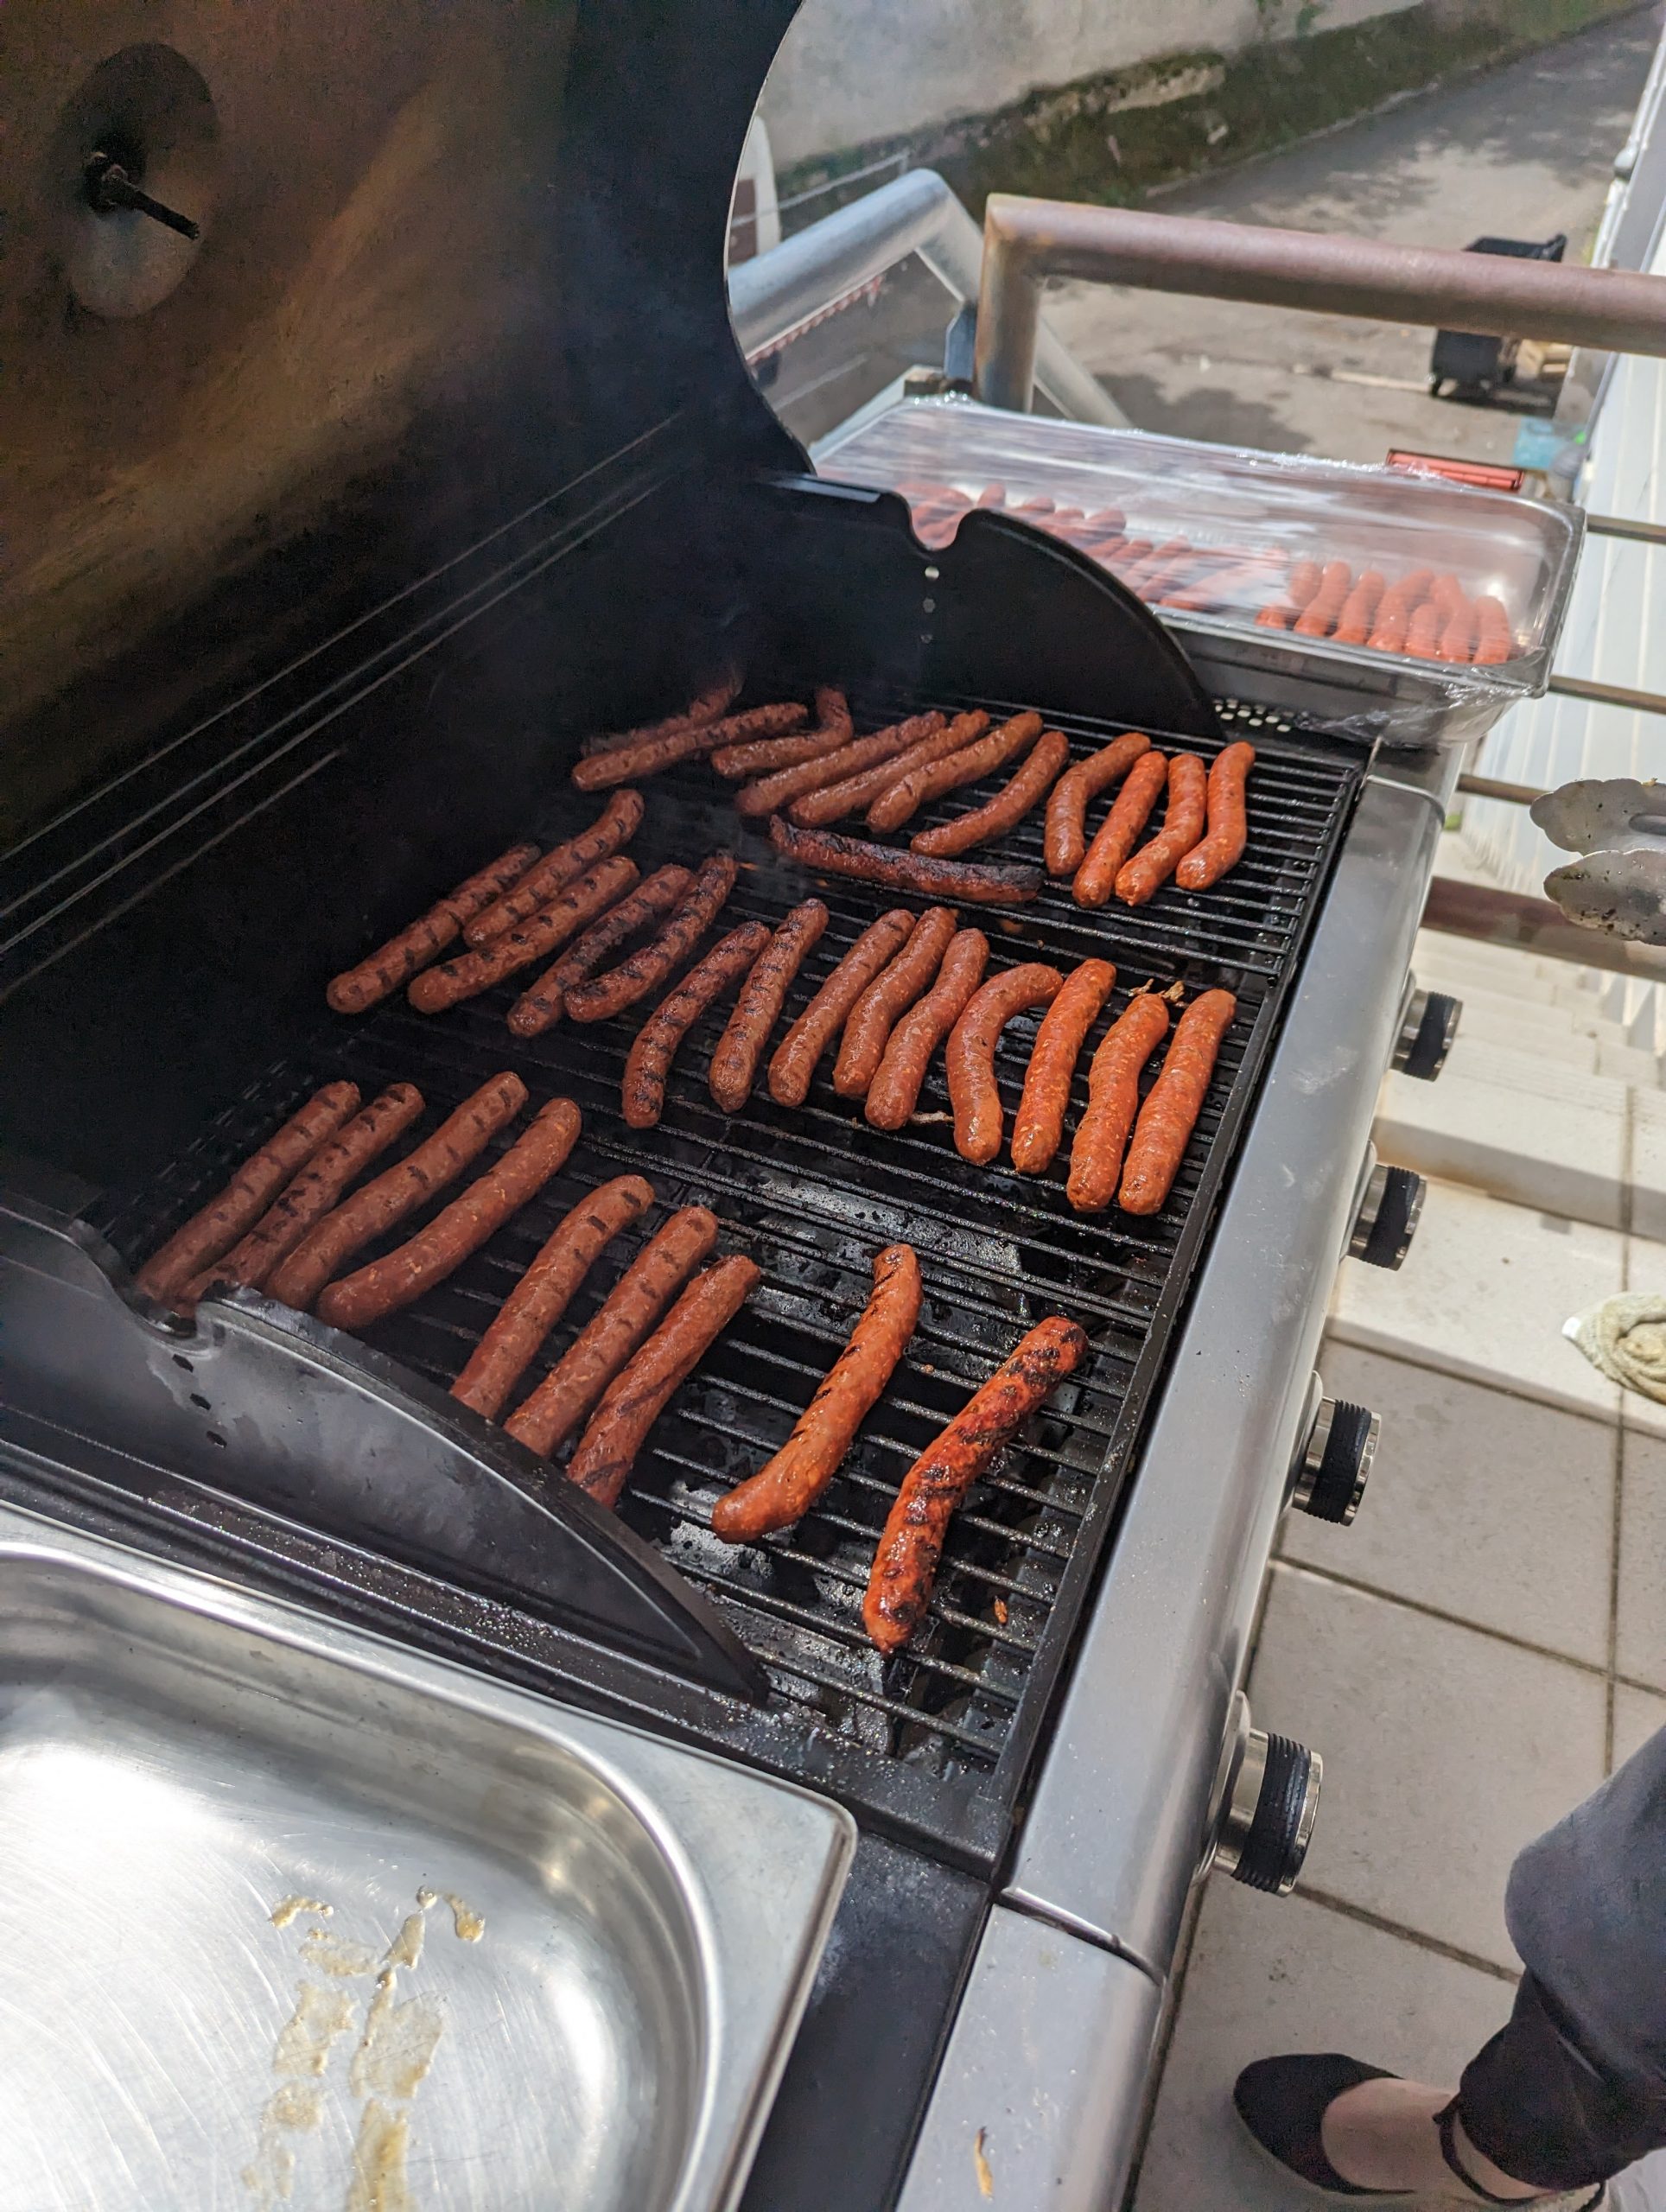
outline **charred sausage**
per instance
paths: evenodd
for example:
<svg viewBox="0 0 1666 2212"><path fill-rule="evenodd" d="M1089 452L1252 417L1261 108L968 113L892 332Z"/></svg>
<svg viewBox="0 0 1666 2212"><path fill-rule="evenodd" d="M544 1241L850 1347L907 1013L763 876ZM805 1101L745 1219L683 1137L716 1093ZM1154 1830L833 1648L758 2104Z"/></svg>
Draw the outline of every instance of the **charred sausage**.
<svg viewBox="0 0 1666 2212"><path fill-rule="evenodd" d="M1085 855L1085 817L1088 803L1101 791L1126 775L1136 760L1151 750L1150 738L1135 732L1117 738L1084 760L1067 769L1053 787L1048 799L1044 832L1045 861L1049 875L1072 875L1080 866Z"/></svg>
<svg viewBox="0 0 1666 2212"><path fill-rule="evenodd" d="M318 1316L330 1325L351 1332L362 1330L408 1305L451 1273L484 1243L563 1166L576 1142L581 1125L580 1111L572 1101L560 1097L547 1103L497 1163L400 1247L326 1287L317 1301Z"/></svg>
<svg viewBox="0 0 1666 2212"><path fill-rule="evenodd" d="M258 1220L278 1193L358 1110L360 1092L349 1082L334 1082L322 1087L238 1169L222 1191L171 1236L138 1270L137 1287L158 1303L166 1303L222 1255Z"/></svg>
<svg viewBox="0 0 1666 2212"><path fill-rule="evenodd" d="M1236 999L1231 993L1218 989L1205 992L1182 1013L1160 1075L1140 1111L1123 1172L1117 1203L1123 1211L1145 1217L1158 1212L1168 1195L1205 1100L1222 1040L1236 1013Z"/></svg>
<svg viewBox="0 0 1666 2212"><path fill-rule="evenodd" d="M267 1295L297 1310L306 1310L344 1262L369 1242L397 1224L465 1168L524 1107L528 1093L518 1077L505 1071L480 1088L416 1148L328 1213L269 1277Z"/></svg>
<svg viewBox="0 0 1666 2212"><path fill-rule="evenodd" d="M833 1087L839 1096L849 1098L866 1097L893 1027L931 984L956 930L956 915L951 907L933 907L920 916L906 944L857 1000L846 1021L833 1076Z"/></svg>
<svg viewBox="0 0 1666 2212"><path fill-rule="evenodd" d="M944 953L938 976L930 992L901 1018L892 1033L866 1096L865 1117L872 1126L893 1131L902 1128L912 1115L932 1054L952 1029L982 980L989 955L989 941L982 932L974 929L958 931Z"/></svg>
<svg viewBox="0 0 1666 2212"><path fill-rule="evenodd" d="M561 891L525 921L489 941L485 948L463 954L415 977L406 993L411 1007L424 1014L435 1014L478 995L550 953L611 906L636 882L639 872L633 861L617 855L598 864Z"/></svg>
<svg viewBox="0 0 1666 2212"><path fill-rule="evenodd" d="M720 747L710 755L712 768L731 781L756 777L822 757L854 741L854 724L844 693L832 687L819 687L815 694L816 725L801 735L759 739Z"/></svg>
<svg viewBox="0 0 1666 2212"><path fill-rule="evenodd" d="M1247 842L1246 782L1255 759L1254 747L1240 740L1227 746L1211 766L1207 779L1206 805L1208 828L1202 840L1181 858L1175 868L1175 881L1184 888L1195 891L1208 888L1221 879L1241 858Z"/></svg>
<svg viewBox="0 0 1666 2212"><path fill-rule="evenodd" d="M1145 905L1172 875L1180 860L1204 838L1206 817L1206 773L1201 760L1195 755L1181 753L1170 758L1167 802L1163 828L1117 871L1115 885L1116 897L1129 906Z"/></svg>
<svg viewBox="0 0 1666 2212"><path fill-rule="evenodd" d="M708 1084L714 1100L725 1113L740 1114L749 1099L766 1048L793 978L828 926L828 909L820 899L804 901L789 912L757 958L741 988L736 1007L712 1056Z"/></svg>
<svg viewBox="0 0 1666 2212"><path fill-rule="evenodd" d="M911 1339L919 1315L922 1288L918 1259L911 1246L898 1243L877 1253L873 1264L873 1291L847 1342L785 1445L757 1472L715 1501L711 1526L720 1539L734 1543L747 1541L800 1520L823 1495L843 1461L861 1422L881 1395Z"/></svg>
<svg viewBox="0 0 1666 2212"><path fill-rule="evenodd" d="M800 830L779 815L770 817L770 837L776 849L812 872L839 875L923 897L979 904L1018 904L1036 899L1043 885L1042 870L1033 866L931 859L830 831Z"/></svg>
<svg viewBox="0 0 1666 2212"><path fill-rule="evenodd" d="M1019 1013L1051 1003L1061 989L1062 979L1056 968L1033 962L1002 972L983 983L968 1003L951 1033L944 1054L957 1150L973 1164L988 1165L999 1155L1004 1128L1004 1112L994 1071L994 1058L1002 1028Z"/></svg>
<svg viewBox="0 0 1666 2212"><path fill-rule="evenodd" d="M908 772L881 791L868 807L866 818L869 829L887 832L900 827L929 801L975 781L1015 760L1040 738L1043 725L1040 714L1027 711L1013 717L986 736Z"/></svg>
<svg viewBox="0 0 1666 2212"><path fill-rule="evenodd" d="M915 918L906 908L890 910L866 929L841 959L792 1026L770 1064L768 1078L770 1095L777 1104L797 1109L804 1104L817 1065L862 993L908 940Z"/></svg>
<svg viewBox="0 0 1666 2212"><path fill-rule="evenodd" d="M687 1287L658 1328L608 1387L586 1428L567 1470L569 1479L600 1504L615 1507L641 1446L665 1404L740 1309L761 1277L762 1270L747 1256L733 1254L708 1268Z"/></svg>
<svg viewBox="0 0 1666 2212"><path fill-rule="evenodd" d="M417 920L356 966L334 978L326 989L328 1005L339 1014L359 1014L383 1000L421 971L463 931L467 922L501 897L537 859L537 846L522 843L513 847L441 899Z"/></svg>
<svg viewBox="0 0 1666 2212"><path fill-rule="evenodd" d="M928 1607L950 1522L974 1483L984 1474L996 1452L1010 1443L1022 1424L1086 1356L1089 1342L1078 1324L1054 1315L1036 1325L911 1467L891 1508L873 1563L863 1606L863 1623L871 1641L887 1657L902 1649L912 1638Z"/></svg>
<svg viewBox="0 0 1666 2212"><path fill-rule="evenodd" d="M890 785L915 770L961 749L987 728L989 716L980 710L944 721L901 753L872 766L794 799L787 810L792 820L803 828L829 825L864 807Z"/></svg>
<svg viewBox="0 0 1666 2212"><path fill-rule="evenodd" d="M1074 1071L1084 1040L1114 985L1116 970L1110 962L1091 958L1079 965L1065 980L1039 1027L1014 1128L1011 1155L1014 1167L1024 1173L1041 1173L1051 1165L1060 1144Z"/></svg>
<svg viewBox="0 0 1666 2212"><path fill-rule="evenodd" d="M909 718L813 760L744 784L735 795L734 805L744 817L755 818L766 816L795 800L901 754L942 727L944 718L935 712Z"/></svg>
<svg viewBox="0 0 1666 2212"><path fill-rule="evenodd" d="M1001 791L982 804L933 829L917 834L911 841L911 850L934 857L957 855L1007 833L1042 802L1069 761L1069 740L1061 731L1045 731L1027 759Z"/></svg>
<svg viewBox="0 0 1666 2212"><path fill-rule="evenodd" d="M696 1205L676 1212L647 1243L582 1333L505 1426L506 1432L543 1457L553 1452L575 1430L693 1273L715 1246L719 1224L707 1209Z"/></svg>
<svg viewBox="0 0 1666 2212"><path fill-rule="evenodd" d="M1072 897L1077 904L1091 907L1104 906L1111 896L1117 874L1129 856L1168 779L1167 756L1150 750L1135 761L1110 810L1092 839L1072 881Z"/></svg>
<svg viewBox="0 0 1666 2212"><path fill-rule="evenodd" d="M738 875L738 864L730 854L712 854L702 863L684 896L658 934L614 969L563 990L563 1009L573 1020L583 1022L602 1020L623 1011L663 983L682 965L728 899Z"/></svg>
<svg viewBox="0 0 1666 2212"><path fill-rule="evenodd" d="M580 750L585 756L633 745L694 726L706 726L723 716L739 693L742 678L738 671L729 670L705 688L685 709L671 716L620 733L594 734L583 740Z"/></svg>
<svg viewBox="0 0 1666 2212"><path fill-rule="evenodd" d="M1084 1213L1104 1211L1116 1193L1125 1150L1139 1108L1139 1077L1143 1066L1170 1027L1168 1010L1163 998L1149 992L1136 995L1102 1040L1090 1068L1088 1107L1075 1132L1065 1194L1073 1211Z"/></svg>
<svg viewBox="0 0 1666 2212"><path fill-rule="evenodd" d="M542 1033L561 1018L566 991L588 976L604 957L648 924L671 911L681 902L693 880L690 869L670 864L655 871L585 931L556 963L524 992L509 1012L508 1027L518 1036L529 1037Z"/></svg>
<svg viewBox="0 0 1666 2212"><path fill-rule="evenodd" d="M592 791L629 782L732 744L785 734L804 726L809 713L802 704L785 702L763 706L705 724L695 724L580 758L570 778L578 790Z"/></svg>
<svg viewBox="0 0 1666 2212"><path fill-rule="evenodd" d="M601 861L616 855L634 836L643 819L644 803L639 792L627 788L614 791L598 818L585 830L552 849L507 893L465 925L465 943L476 949L531 917L558 892Z"/></svg>
<svg viewBox="0 0 1666 2212"><path fill-rule="evenodd" d="M451 1395L489 1421L496 1418L514 1387L609 1242L641 1216L654 1198L651 1185L639 1176L625 1174L588 1193L566 1214L502 1304L452 1388Z"/></svg>
<svg viewBox="0 0 1666 2212"><path fill-rule="evenodd" d="M681 979L645 1021L629 1049L622 1081L622 1112L626 1126L638 1130L657 1126L664 1109L665 1087L675 1053L688 1031L704 1011L745 976L768 942L771 934L766 924L755 920L732 930Z"/></svg>

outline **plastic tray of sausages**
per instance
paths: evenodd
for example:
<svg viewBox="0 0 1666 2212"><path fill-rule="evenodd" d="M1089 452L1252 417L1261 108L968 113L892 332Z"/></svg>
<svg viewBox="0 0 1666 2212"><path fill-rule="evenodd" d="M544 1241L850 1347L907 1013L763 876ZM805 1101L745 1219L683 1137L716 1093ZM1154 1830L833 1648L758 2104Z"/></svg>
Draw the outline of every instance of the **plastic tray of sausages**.
<svg viewBox="0 0 1666 2212"><path fill-rule="evenodd" d="M1264 454L996 410L954 397L906 401L818 448L817 466L827 477L897 491L909 500L915 532L928 549L945 545L973 508L996 507L1079 548L1216 658L1235 639L1262 668L1296 664L1370 700L1358 719L1362 734L1415 741L1472 734L1475 715L1543 691L1578 558L1583 518L1577 508L1458 484L1433 474Z"/></svg>

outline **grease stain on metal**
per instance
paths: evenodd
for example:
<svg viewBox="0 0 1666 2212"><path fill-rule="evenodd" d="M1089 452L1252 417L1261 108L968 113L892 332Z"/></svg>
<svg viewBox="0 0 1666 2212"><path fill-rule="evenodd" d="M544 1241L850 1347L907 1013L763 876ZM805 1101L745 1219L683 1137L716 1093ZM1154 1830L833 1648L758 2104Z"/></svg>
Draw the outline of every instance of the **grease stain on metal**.
<svg viewBox="0 0 1666 2212"><path fill-rule="evenodd" d="M330 1904L301 1895L292 1895L283 1899L272 1908L269 1916L273 1927L281 1930L288 1927L302 1913L311 1913L327 1918L333 1915L334 1908Z"/></svg>

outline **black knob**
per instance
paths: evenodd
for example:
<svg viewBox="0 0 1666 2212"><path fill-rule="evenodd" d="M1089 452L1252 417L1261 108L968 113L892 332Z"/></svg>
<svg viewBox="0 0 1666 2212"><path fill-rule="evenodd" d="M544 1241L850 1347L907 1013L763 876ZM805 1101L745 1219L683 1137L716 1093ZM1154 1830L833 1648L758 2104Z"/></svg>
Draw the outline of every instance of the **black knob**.
<svg viewBox="0 0 1666 2212"><path fill-rule="evenodd" d="M1427 1188L1425 1179L1410 1169L1378 1164L1370 1176L1349 1243L1349 1254L1377 1267L1397 1270L1406 1255L1421 1217Z"/></svg>
<svg viewBox="0 0 1666 2212"><path fill-rule="evenodd" d="M1370 1471L1380 1434L1380 1417L1364 1407L1325 1398L1321 1403L1297 1471L1291 1500L1303 1511L1338 1525L1349 1526L1356 1516Z"/></svg>
<svg viewBox="0 0 1666 2212"><path fill-rule="evenodd" d="M1214 1852L1214 1862L1243 1883L1271 1894L1286 1895L1294 1888L1307 1854L1316 1817L1323 1771L1320 1757L1289 1738L1250 1728L1243 1736L1242 1753L1229 1789Z"/></svg>
<svg viewBox="0 0 1666 2212"><path fill-rule="evenodd" d="M1462 1001L1447 995L1415 989L1411 995L1392 1058L1393 1069L1422 1080L1433 1081L1443 1067L1456 1033L1462 1010Z"/></svg>

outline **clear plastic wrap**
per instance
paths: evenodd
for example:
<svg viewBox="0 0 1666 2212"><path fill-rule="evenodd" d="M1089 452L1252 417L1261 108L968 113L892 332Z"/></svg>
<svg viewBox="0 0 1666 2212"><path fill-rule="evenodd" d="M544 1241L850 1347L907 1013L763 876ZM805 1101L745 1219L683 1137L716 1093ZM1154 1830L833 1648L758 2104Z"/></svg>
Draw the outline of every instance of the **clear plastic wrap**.
<svg viewBox="0 0 1666 2212"><path fill-rule="evenodd" d="M900 491L910 502L916 532L927 547L945 544L973 507L994 505L1080 548L1148 601L1183 639L1203 677L1220 692L1301 708L1354 734L1393 743L1467 742L1516 698L1542 694L1579 553L1583 518L1577 509L1457 484L1434 474L1261 454L995 410L952 398L907 401L821 448L817 465L830 478Z"/></svg>

